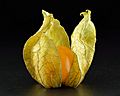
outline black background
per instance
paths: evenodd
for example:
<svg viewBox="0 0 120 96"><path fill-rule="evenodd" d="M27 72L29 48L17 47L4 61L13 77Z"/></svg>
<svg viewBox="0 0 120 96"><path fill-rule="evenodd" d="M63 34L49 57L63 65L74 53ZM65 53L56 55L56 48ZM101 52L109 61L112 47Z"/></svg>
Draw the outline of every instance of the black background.
<svg viewBox="0 0 120 96"><path fill-rule="evenodd" d="M120 47L119 40L120 36L119 29L119 5L117 5L117 2L110 1L106 2L102 0L98 1L94 0L69 0L71 1L65 0L33 0L29 1L21 0L5 0L0 2L0 39L0 96L62 96L68 96L66 95L73 96L120 96L120 82L119 84L120 78L120 61L119 57L120 51L119 52ZM32 79L25 67L24 62L22 56L22 51L24 44L28 38L32 35L39 29L42 24L43 18L42 13L42 9L54 14L54 17L59 20L62 26L64 27L68 34L70 36L76 26L82 18L79 14L89 8L92 12L92 20L96 27L97 39L96 46L96 50L93 62L83 82L77 89L69 88L64 87L59 89L45 89Z"/></svg>

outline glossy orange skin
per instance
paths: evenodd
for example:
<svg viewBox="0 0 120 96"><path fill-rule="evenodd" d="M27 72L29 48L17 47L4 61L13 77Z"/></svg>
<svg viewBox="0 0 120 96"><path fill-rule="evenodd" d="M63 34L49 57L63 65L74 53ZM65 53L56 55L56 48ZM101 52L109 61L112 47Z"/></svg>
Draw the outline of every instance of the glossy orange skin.
<svg viewBox="0 0 120 96"><path fill-rule="evenodd" d="M66 82L65 81L69 74L73 61L73 52L68 48L64 46L59 46L58 49L58 53L59 53L62 65L62 82Z"/></svg>

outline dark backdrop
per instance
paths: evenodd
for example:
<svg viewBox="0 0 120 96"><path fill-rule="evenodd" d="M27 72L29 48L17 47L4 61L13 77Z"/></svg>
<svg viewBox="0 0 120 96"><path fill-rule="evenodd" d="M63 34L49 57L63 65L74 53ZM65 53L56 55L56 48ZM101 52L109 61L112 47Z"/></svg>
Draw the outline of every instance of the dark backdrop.
<svg viewBox="0 0 120 96"><path fill-rule="evenodd" d="M1 35L1 39L3 42L6 41L12 41L13 43L24 42L33 34L39 29L42 24L43 18L41 11L43 9L54 14L54 17L60 20L62 26L64 26L68 34L71 35L72 32L75 27L82 18L82 17L79 16L79 13L87 9L90 9L92 12L92 20L94 23L96 27L97 31L97 35L98 39L100 34L101 36L102 34L103 38L107 38L110 36L117 38L115 37L119 35L115 35L116 34L120 34L115 31L114 32L114 34L112 32L103 32L102 30L115 30L119 29L119 22L118 20L120 15L119 14L119 9L115 2L111 1L107 2L92 0L93 1L87 0L72 0L68 1L64 0L33 0L29 1L21 0L17 1L11 0L13 1L6 0L1 1L1 14L2 18L1 19L1 25L2 30L1 31L3 35ZM8 39L4 39L3 37L6 37L6 34Z"/></svg>
<svg viewBox="0 0 120 96"><path fill-rule="evenodd" d="M99 0L101 1L93 0L29 0L31 1L25 0L1 0L0 3L0 40L0 86L0 96L29 96L25 94L29 94L31 96L48 96L50 93L50 96L58 96L62 94L64 96L68 95L71 96L119 96L120 94L119 89L120 91L120 74L119 76L120 70L120 61L119 57L120 51L119 34L120 36L119 29L119 5L114 1L109 1ZM42 9L54 14L54 17L59 20L62 26L64 27L68 34L70 36L76 26L82 18L79 14L89 8L92 12L92 20L96 27L97 39L95 56L89 71L88 72L85 79L82 84L83 87L79 86L76 90L69 88L64 88L53 90L46 90L43 88L36 82L32 79L25 67L22 56L22 51L24 44L28 38L32 35L39 29L42 24L43 18L42 13Z"/></svg>
<svg viewBox="0 0 120 96"><path fill-rule="evenodd" d="M100 30L115 30L119 28L118 18L120 17L118 8L119 9L115 2L110 1L108 2L99 1L99 2L95 0L89 1L91 0L72 0L68 1L64 0L35 0L27 1L23 0L15 1L4 0L0 3L2 8L1 14L2 18L1 19L2 30L1 30L3 35L0 37L4 37L7 34L8 39L6 39L2 38L2 41L13 41L15 44L15 40L16 41L25 42L28 37L35 33L40 27L42 23L43 19L41 11L43 9L54 14L54 17L60 20L62 26L63 25L64 26L66 30L69 35L71 34L74 28L82 18L82 17L79 16L79 13L87 9L90 9L92 12L92 20L95 24L97 30L98 38L100 34L103 35L110 35L105 37L105 38L113 35L113 34L109 32L104 32Z"/></svg>

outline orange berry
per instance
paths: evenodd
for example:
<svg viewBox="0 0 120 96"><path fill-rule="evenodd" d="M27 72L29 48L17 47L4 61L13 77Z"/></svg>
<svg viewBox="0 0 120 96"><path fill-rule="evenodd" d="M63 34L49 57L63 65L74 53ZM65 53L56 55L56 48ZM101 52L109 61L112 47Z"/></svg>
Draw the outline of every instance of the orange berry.
<svg viewBox="0 0 120 96"><path fill-rule="evenodd" d="M65 81L69 74L73 61L73 52L68 48L64 46L59 46L58 49L58 53L59 53L62 65L62 82L66 82Z"/></svg>

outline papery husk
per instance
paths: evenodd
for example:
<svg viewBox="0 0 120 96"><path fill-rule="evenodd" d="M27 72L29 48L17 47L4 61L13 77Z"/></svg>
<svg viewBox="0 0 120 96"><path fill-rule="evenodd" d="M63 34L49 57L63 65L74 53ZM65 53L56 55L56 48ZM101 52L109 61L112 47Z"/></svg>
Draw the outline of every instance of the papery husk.
<svg viewBox="0 0 120 96"><path fill-rule="evenodd" d="M26 66L32 77L46 88L51 88L51 87L55 88L56 87L60 87L61 85L61 64L57 49L52 40L50 40L47 36L46 37L43 33L40 38L36 43L31 49L28 49L31 47L27 45L24 50L24 59ZM29 52L25 50L30 50L30 52L28 53ZM28 45L28 42L27 43Z"/></svg>
<svg viewBox="0 0 120 96"><path fill-rule="evenodd" d="M44 19L43 24L38 31L38 32L42 32L46 34L45 35L49 37L49 39L52 39L56 47L61 46L69 47L70 49L70 45L69 38L65 30L60 24L60 22L56 19L54 19L53 14L51 14L47 12L44 10L42 10L42 15L43 13Z"/></svg>
<svg viewBox="0 0 120 96"><path fill-rule="evenodd" d="M77 83L78 85L76 87L81 83L85 76L85 75L87 72L92 62L95 50L96 36L96 32L95 27L92 21L91 20L91 12L90 10L86 10L86 11L81 13L80 15L83 15L84 17L76 27L73 32L71 36L71 49L77 56L78 63L79 67L79 69L81 72L81 78Z"/></svg>
<svg viewBox="0 0 120 96"><path fill-rule="evenodd" d="M61 68L61 63L57 48L59 46L63 46L70 47L69 42L68 36L67 35L64 29L60 24L60 22L56 19L54 19L53 15L43 10L42 11L44 18L43 24L39 30L32 36L28 39L24 46L23 53L23 58L26 66L29 72L34 79L41 84L46 88L49 88L54 87L52 88L60 87L61 85L61 78L62 80L61 73L62 75Z"/></svg>
<svg viewBox="0 0 120 96"><path fill-rule="evenodd" d="M29 38L25 44L23 51L23 56L25 63L26 66L29 72L34 79L41 84L46 88L53 88L60 87L62 83L67 86L74 87L76 87L81 83L85 76L92 62L95 50L96 36L96 32L95 27L91 20L90 15L91 17L91 12L90 10L86 10L86 11L81 13L84 17L76 27L73 32L71 38L71 49L73 52L74 56L73 63L70 70L68 78L63 83L62 80L62 71L61 66L62 66L58 52L57 47L62 46L64 46L70 48L69 41L67 34L64 29L60 24L60 22L56 19L54 19L53 14L51 14L43 10L42 11L44 18L44 20L42 25L40 29L32 36Z"/></svg>
<svg viewBox="0 0 120 96"><path fill-rule="evenodd" d="M60 87L61 85L61 64L57 49L52 40L51 40L46 36L44 34L41 38L36 44L33 48L32 51L32 62L33 60L32 64L34 64L36 70L35 71L37 79L39 82L40 83L46 88L51 88L51 87L55 88L56 87Z"/></svg>

